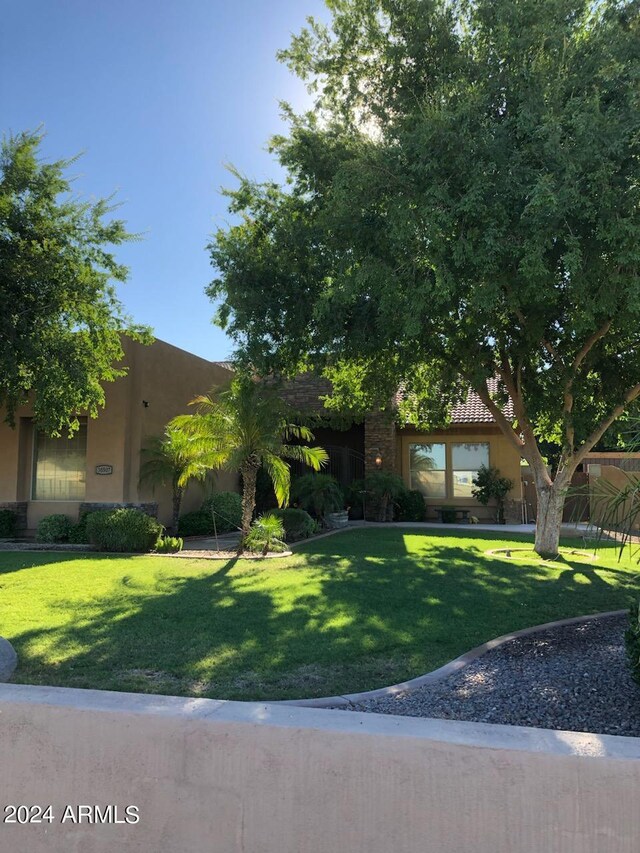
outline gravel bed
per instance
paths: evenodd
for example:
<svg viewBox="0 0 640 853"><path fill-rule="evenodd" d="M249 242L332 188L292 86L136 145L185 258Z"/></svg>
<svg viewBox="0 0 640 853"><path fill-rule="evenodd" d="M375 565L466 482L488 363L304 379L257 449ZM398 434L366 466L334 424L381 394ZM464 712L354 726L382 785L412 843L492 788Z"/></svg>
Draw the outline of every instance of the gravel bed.
<svg viewBox="0 0 640 853"><path fill-rule="evenodd" d="M543 631L529 637L512 640L482 656L446 679L413 692L353 705L350 710L473 721L615 735L640 737L640 690L629 674L623 637L627 622L627 616L616 616Z"/></svg>

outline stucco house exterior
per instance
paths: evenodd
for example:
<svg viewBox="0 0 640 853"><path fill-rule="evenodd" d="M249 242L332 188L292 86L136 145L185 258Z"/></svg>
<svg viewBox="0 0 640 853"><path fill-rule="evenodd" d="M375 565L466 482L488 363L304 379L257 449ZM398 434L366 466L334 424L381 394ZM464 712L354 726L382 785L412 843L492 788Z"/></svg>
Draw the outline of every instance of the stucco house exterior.
<svg viewBox="0 0 640 853"><path fill-rule="evenodd" d="M36 430L28 404L17 411L15 429L0 422L0 507L17 511L19 529L33 534L41 517L60 512L75 520L83 509L125 504L142 507L168 525L171 519L171 490L139 485L141 451L150 436L161 435L167 422L175 415L188 411L188 403L197 395L229 382L233 374L229 363L208 361L157 339L150 347L123 339L128 375L105 385L106 406L97 419L81 418L81 429L71 438L52 439ZM409 488L423 492L428 518L434 520L443 506L467 510L481 521L494 520L495 508L482 506L471 496L472 478L481 464L494 466L514 483L506 503L507 522L521 522L522 487L519 455L502 433L487 409L473 392L453 409L450 427L430 434L399 426L388 412L370 413L361 424L345 421L340 428L322 424L314 429L316 443L328 449L330 457L329 471L346 484L378 469L399 474ZM281 393L299 412L322 415L322 396L332 391L327 380L306 374L286 383ZM182 513L199 507L203 499L202 486L193 483L184 496ZM238 490L237 475L221 471L210 486L218 490Z"/></svg>
<svg viewBox="0 0 640 853"><path fill-rule="evenodd" d="M32 409L27 405L17 411L15 429L0 421L0 507L17 511L20 530L34 532L41 517L56 513L65 514L75 520L82 508L127 504L141 506L154 514L166 525L171 520L171 497L169 488L140 487L141 451L148 437L162 434L166 423L174 416L188 411L188 404L196 395L208 392L212 386L228 383L233 373L223 363L211 362L159 340L147 347L125 338L123 344L128 375L105 385L106 406L97 419L81 418L81 429L71 438L52 439L37 431L32 420ZM185 492L183 512L198 508L203 498L202 486L194 484ZM216 474L215 489L237 489L237 477L231 473Z"/></svg>

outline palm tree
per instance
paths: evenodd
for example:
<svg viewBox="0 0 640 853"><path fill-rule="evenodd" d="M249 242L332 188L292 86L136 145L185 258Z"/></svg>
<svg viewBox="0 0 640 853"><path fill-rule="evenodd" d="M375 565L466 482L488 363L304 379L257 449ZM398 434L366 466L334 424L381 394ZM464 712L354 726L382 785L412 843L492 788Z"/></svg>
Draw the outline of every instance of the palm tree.
<svg viewBox="0 0 640 853"><path fill-rule="evenodd" d="M288 407L273 389L244 375L238 375L225 389L213 389L210 395L197 397L191 402L198 407L196 414L175 417L171 423L192 441L202 462L215 469L223 468L240 472L243 484L242 507L242 539L240 547L250 528L255 506L257 472L262 464L272 481L278 505L282 507L288 503L290 487L290 468L285 459L299 461L318 471L328 460L328 453L322 448L288 443L292 440L310 442L314 437L308 428L291 422Z"/></svg>
<svg viewBox="0 0 640 853"><path fill-rule="evenodd" d="M163 436L149 438L142 453L146 458L141 466L139 478L140 483L163 486L170 485L172 490L172 531L177 534L181 503L188 482L192 479L204 480L208 467L194 441L182 431L170 424L166 428Z"/></svg>

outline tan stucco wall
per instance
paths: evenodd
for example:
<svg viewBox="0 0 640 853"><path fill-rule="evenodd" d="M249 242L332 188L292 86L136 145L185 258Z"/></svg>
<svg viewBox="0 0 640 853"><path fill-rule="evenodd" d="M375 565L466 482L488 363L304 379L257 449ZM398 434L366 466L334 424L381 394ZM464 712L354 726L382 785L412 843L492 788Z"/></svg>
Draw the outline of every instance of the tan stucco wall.
<svg viewBox="0 0 640 853"><path fill-rule="evenodd" d="M159 519L166 524L171 518L170 488L139 488L138 483L142 447L147 437L161 434L166 423L177 414L190 411L188 404L197 394L207 393L213 385L226 384L232 375L228 370L159 340L146 347L124 338L125 363L129 369L127 376L105 385L106 404L97 419L88 419L86 502L129 502L156 501L159 505ZM0 422L0 501L28 500L28 528L33 531L41 517L54 513L62 513L76 519L80 502L43 502L30 500L31 492L33 431L30 419L33 413L29 404L17 411L17 425L15 430ZM238 490L238 479L235 473L222 472L211 479L208 488ZM183 503L184 513L199 506L203 498L203 488L196 485L189 487ZM111 465L114 473L107 475L96 475L95 467L102 464Z"/></svg>
<svg viewBox="0 0 640 853"><path fill-rule="evenodd" d="M409 444L421 442L450 444L459 442L480 443L489 443L489 464L499 469L501 475L510 479L513 483L513 487L508 496L508 500L519 503L522 498L522 488L520 466L520 456L517 451L508 441L499 428L493 425L479 426L452 426L447 429L431 433L423 433L409 427L398 430L398 439L396 443L396 465L409 489L411 485L409 465ZM492 506L484 507L471 497L453 497L451 489L451 473L447 472L449 497L443 498L425 498L426 506L457 506L471 509L480 520L494 520L495 510Z"/></svg>
<svg viewBox="0 0 640 853"><path fill-rule="evenodd" d="M229 853L428 853L637 853L640 824L637 793L640 788L640 743L639 739L271 705L7 685L0 686L0 758L3 804L52 804L54 823L0 826L0 853ZM138 806L138 825L60 823L65 806L98 805Z"/></svg>
<svg viewBox="0 0 640 853"><path fill-rule="evenodd" d="M630 484L637 483L639 476L638 472L628 472L614 465L605 465L590 463L589 468L590 520L594 524L599 524L606 520L609 526L623 529L630 526L637 530L640 525L640 510L633 520L630 515L633 509L631 498L622 502L614 510L611 506L611 501L616 491L620 492L628 488Z"/></svg>

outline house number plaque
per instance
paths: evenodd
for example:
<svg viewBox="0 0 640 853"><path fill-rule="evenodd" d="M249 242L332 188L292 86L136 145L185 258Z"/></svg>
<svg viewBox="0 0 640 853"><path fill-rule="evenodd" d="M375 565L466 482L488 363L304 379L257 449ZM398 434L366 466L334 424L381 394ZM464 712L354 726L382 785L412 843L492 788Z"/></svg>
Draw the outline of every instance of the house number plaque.
<svg viewBox="0 0 640 853"><path fill-rule="evenodd" d="M111 475L113 472L113 465L103 464L95 466L95 473L98 475Z"/></svg>

